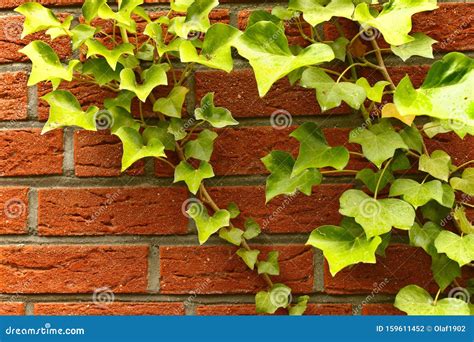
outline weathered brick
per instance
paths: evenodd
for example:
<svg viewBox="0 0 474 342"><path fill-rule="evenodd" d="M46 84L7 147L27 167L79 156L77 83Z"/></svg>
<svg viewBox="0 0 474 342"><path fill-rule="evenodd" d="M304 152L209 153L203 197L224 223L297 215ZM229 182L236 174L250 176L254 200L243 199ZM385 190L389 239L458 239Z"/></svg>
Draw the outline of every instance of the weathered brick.
<svg viewBox="0 0 474 342"><path fill-rule="evenodd" d="M82 4L84 0L38 0L40 1L36 1L46 6L63 6L80 5ZM30 1L28 0L2 0L0 3L0 8L13 8L18 6L24 3Z"/></svg>
<svg viewBox="0 0 474 342"><path fill-rule="evenodd" d="M182 303L164 302L145 302L147 303L131 302L94 303L39 303L34 305L34 315L41 315L118 315L137 316L144 315L184 315L184 306Z"/></svg>
<svg viewBox="0 0 474 342"><path fill-rule="evenodd" d="M264 187L248 186L216 187L208 188L209 192L216 202L221 207L227 207L228 203L235 202L241 211L241 220L236 220L241 226L245 218L252 217L259 223L264 231L270 233L286 233L309 232L321 225L328 224L338 224L341 217L335 208L338 207L340 195L352 186L347 184L337 185L322 185L314 187L314 191L311 196L307 196L300 194L295 196L279 197L265 205L265 192Z"/></svg>
<svg viewBox="0 0 474 342"><path fill-rule="evenodd" d="M38 212L38 229L40 235L102 235L106 234L151 235L187 234L188 219L182 214L182 205L187 197L187 191L181 187L135 187L133 188L84 188L40 189L38 196L39 205Z"/></svg>
<svg viewBox="0 0 474 342"><path fill-rule="evenodd" d="M24 303L10 302L0 302L0 315L10 316L13 315L24 315L25 313L25 308Z"/></svg>
<svg viewBox="0 0 474 342"><path fill-rule="evenodd" d="M236 248L226 246L192 247L171 246L160 248L160 273L161 277L160 288L161 293L168 294L190 293L203 294L234 293L252 293L265 288L265 281L254 272L250 271L240 258L235 254ZM305 246L291 245L287 246L258 246L262 252L260 257L264 259L270 250L278 250L280 254L280 262L281 276L274 278L278 282L283 282L292 288L295 293L306 293L311 292L313 285L313 252Z"/></svg>
<svg viewBox="0 0 474 342"><path fill-rule="evenodd" d="M148 246L89 246L67 245L31 245L19 246L0 246L0 293L7 293L92 293L96 291L112 291L116 293L135 293L146 292L147 286L147 268Z"/></svg>
<svg viewBox="0 0 474 342"><path fill-rule="evenodd" d="M362 308L362 312L361 310L362 315L378 315L376 316L383 315L405 315L405 313L399 310L392 305L394 304L365 304Z"/></svg>
<svg viewBox="0 0 474 342"><path fill-rule="evenodd" d="M196 311L197 315L209 316L220 315L218 316L239 315L256 315L255 305L251 304L241 304L229 305L223 304L221 305L203 305L197 306ZM308 304L308 306L305 315L352 315L352 304ZM285 310L279 310L277 314L285 315Z"/></svg>
<svg viewBox="0 0 474 342"><path fill-rule="evenodd" d="M9 72L0 74L0 108L2 108L0 115L0 121L4 121L9 120L14 121L27 119L27 74L24 72Z"/></svg>
<svg viewBox="0 0 474 342"><path fill-rule="evenodd" d="M28 203L28 188L21 188L0 188L0 234L27 234Z"/></svg>
<svg viewBox="0 0 474 342"><path fill-rule="evenodd" d="M41 135L41 129L19 129L15 130L0 130L0 176L52 175L62 173L63 151L63 138L62 131L58 130Z"/></svg>

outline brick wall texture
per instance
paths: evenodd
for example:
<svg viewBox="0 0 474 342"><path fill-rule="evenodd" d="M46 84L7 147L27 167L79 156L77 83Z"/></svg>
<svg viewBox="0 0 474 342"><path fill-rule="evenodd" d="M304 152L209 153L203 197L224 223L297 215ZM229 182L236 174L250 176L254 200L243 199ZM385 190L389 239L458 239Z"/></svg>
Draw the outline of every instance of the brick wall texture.
<svg viewBox="0 0 474 342"><path fill-rule="evenodd" d="M67 129L40 135L41 127L48 115L47 105L38 97L50 90L45 84L28 88L26 82L31 65L17 50L33 39L48 39L42 34L20 39L22 18L11 11L24 0L0 0L0 315L246 315L254 313L253 295L266 285L235 256L235 248L214 238L200 248L192 223L182 213L181 206L189 196L185 188L172 184L171 171L166 165L150 160L141 161L125 174L120 174L121 145L116 138L107 134ZM337 211L339 194L354 185L353 179L337 175L330 177L308 197L298 195L290 200L277 199L264 206L265 169L259 159L275 148L296 152L297 144L288 135L294 127L275 129L270 124L270 115L280 109L291 113L294 126L309 119L323 126L331 144L347 144L350 129L362 123L358 116L343 106L332 111L330 116L322 115L313 92L289 84L287 80L278 81L265 98L259 98L251 69L242 59L232 73L201 69L195 73L192 91L185 104L189 110L208 92L214 91L217 104L228 108L242 124L236 128L220 130L212 160L217 177L209 183L209 191L222 207L234 200L245 215L252 216L263 225L265 235L255 242L262 247L262 257L271 250L280 251L281 267L280 280L291 286L295 293L309 294L311 298L307 314L317 315L371 315L400 314L391 304L397 291L405 285L415 283L435 292L429 258L423 251L401 243L389 247L386 254L376 265L357 265L331 277L321 253L304 245L309 231L322 224L337 224L340 217ZM449 3L441 3L437 11L415 15L413 30L426 32L438 41L435 52L462 51L470 54L474 49L474 3ZM250 11L256 8L268 8L277 3L270 1L227 0L213 14L213 19L243 28ZM452 154L457 164L474 158L474 138L461 139L446 133L429 142L429 149L443 149ZM390 69L397 81L408 73L418 85L427 71L428 60L413 59L408 66L390 62ZM101 88L70 84L65 86L75 94L83 105L100 104L109 95ZM73 13L79 19L81 0L39 0L43 4L54 7L58 13ZM71 48L66 40L57 38L52 45L63 60L71 56ZM166 9L166 1L146 0L147 8L157 12ZM353 160L349 168L363 168L366 164L362 161ZM329 38L334 34L334 29L328 25L323 31ZM288 32L289 38L298 43L294 32ZM355 29L347 23L343 28L350 32ZM381 76L368 74L373 80Z"/></svg>

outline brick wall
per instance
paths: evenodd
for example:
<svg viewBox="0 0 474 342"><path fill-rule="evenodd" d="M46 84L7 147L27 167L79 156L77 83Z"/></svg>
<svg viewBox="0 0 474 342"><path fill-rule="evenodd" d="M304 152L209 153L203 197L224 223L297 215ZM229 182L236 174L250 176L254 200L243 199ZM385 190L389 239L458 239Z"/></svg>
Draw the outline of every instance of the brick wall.
<svg viewBox="0 0 474 342"><path fill-rule="evenodd" d="M24 0L0 0L0 209L0 314L36 315L53 314L143 314L172 315L254 314L254 294L266 285L235 256L235 249L214 237L203 247L199 247L193 226L180 210L188 195L182 186L172 186L170 168L150 160L138 163L127 173L120 175L121 146L117 139L103 132L96 133L67 129L40 136L41 127L47 117L47 105L37 98L49 90L45 85L27 88L26 81L31 65L16 51L33 39L46 39L40 34L20 40L22 19L11 11ZM332 116L322 115L312 91L290 86L286 80L279 81L264 99L259 99L251 70L241 59L231 74L200 69L194 76L194 88L187 100L187 109L191 108L209 91L215 92L217 104L228 107L242 124L237 128L221 130L212 160L217 176L209 183L211 192L221 206L235 200L245 215L254 216L264 227L265 235L256 240L263 251L278 250L281 256L281 280L292 287L295 293L311 294L308 314L350 315L355 314L392 314L397 312L390 304L399 288L413 282L434 291L429 259L423 251L406 246L406 237L399 236L400 244L389 247L386 258L381 258L376 265L358 265L331 277L321 253L303 246L309 232L318 225L338 222L338 196L353 184L353 180L345 177L330 177L310 197L300 196L275 200L264 206L265 170L259 159L275 148L296 152L297 145L287 135L294 127L276 129L270 125L270 115L278 110L285 110L292 114L293 125L310 120L323 126L331 144L346 144L350 128L361 124L360 118L345 107L335 109ZM414 31L424 31L439 41L435 48L437 52L474 51L473 3L444 3L437 11L414 16ZM251 8L269 8L271 1L242 1L225 1L213 14L213 20L227 22L242 28ZM474 139L469 137L462 141L449 133L429 142L430 149L444 149L452 153L458 163L474 158ZM409 66L399 66L395 60L388 62L397 81L407 73L419 84L427 70L426 60L412 59ZM68 85L84 105L99 104L107 95L101 88ZM39 0L44 4L55 6L58 13L72 13L79 17L81 0ZM71 48L64 39L57 39L53 45L63 59L71 55ZM166 1L147 0L150 10L161 11ZM366 164L356 160L351 162L351 168L362 168ZM290 29L288 33L294 44L299 42ZM330 38L334 30L328 26L324 31ZM347 32L354 29L349 25L344 25ZM372 79L380 76L367 73Z"/></svg>

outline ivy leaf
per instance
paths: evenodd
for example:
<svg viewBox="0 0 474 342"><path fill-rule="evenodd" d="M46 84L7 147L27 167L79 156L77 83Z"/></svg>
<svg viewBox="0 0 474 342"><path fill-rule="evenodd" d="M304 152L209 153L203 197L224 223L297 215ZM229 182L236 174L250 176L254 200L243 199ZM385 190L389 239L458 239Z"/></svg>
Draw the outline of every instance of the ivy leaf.
<svg viewBox="0 0 474 342"><path fill-rule="evenodd" d="M298 12L293 11L282 6L276 6L272 8L272 10L271 14L282 20L290 20L295 17L300 15L296 13Z"/></svg>
<svg viewBox="0 0 474 342"><path fill-rule="evenodd" d="M242 236L244 232L240 229L233 227L231 228L221 228L219 231L219 237L220 237L225 240L234 245L239 246L242 242Z"/></svg>
<svg viewBox="0 0 474 342"><path fill-rule="evenodd" d="M469 220L466 215L465 209L463 206L460 206L456 207L453 213L453 217L461 230L464 234L474 234L474 227Z"/></svg>
<svg viewBox="0 0 474 342"><path fill-rule="evenodd" d="M322 111L326 111L332 108L338 107L343 101L351 107L358 110L366 98L366 94L364 88L356 84L348 82L336 82L320 68L311 67L304 70L301 80L301 84L303 87L316 89L316 95L318 102L321 107Z"/></svg>
<svg viewBox="0 0 474 342"><path fill-rule="evenodd" d="M346 58L346 51L347 47L350 42L347 38L344 37L340 37L338 38L332 42L328 43L331 47L332 48L335 55L335 58L344 62Z"/></svg>
<svg viewBox="0 0 474 342"><path fill-rule="evenodd" d="M404 44L397 46L391 46L391 49L394 54L398 56L404 61L408 60L411 56L419 56L427 58L433 58L433 52L432 45L438 41L431 38L423 33L414 33L412 37L414 40Z"/></svg>
<svg viewBox="0 0 474 342"><path fill-rule="evenodd" d="M412 28L411 15L421 12L433 10L437 8L437 4L436 0L393 0L383 5L383 9L375 18L366 2L357 5L353 17L363 25L373 27L379 30L383 35L386 42L392 45L401 45L415 40L408 35Z"/></svg>
<svg viewBox="0 0 474 342"><path fill-rule="evenodd" d="M241 56L247 59L253 68L257 82L259 94L262 98L267 93L275 82L298 68L330 61L334 58L334 53L329 45L317 43L311 45L302 50L298 55L293 55L288 45L288 41L283 30L277 25L271 22L258 22L250 27L240 36L235 40L235 46Z"/></svg>
<svg viewBox="0 0 474 342"><path fill-rule="evenodd" d="M369 83L365 77L360 77L362 78L357 79L356 84L357 85L363 88L367 96L367 98L373 101L378 102L380 103L382 99L383 93L386 86L390 84L390 82L386 81L379 81L372 87Z"/></svg>
<svg viewBox="0 0 474 342"><path fill-rule="evenodd" d="M229 226L230 220L230 216L227 210L219 210L215 212L213 216L209 216L207 210L201 206L198 210L192 206L199 206L199 203L193 203L187 212L195 222L198 232L198 238L201 245L205 243L214 233L218 232L221 228Z"/></svg>
<svg viewBox="0 0 474 342"><path fill-rule="evenodd" d="M284 194L289 195L293 194L298 190L307 195L310 195L313 186L321 183L322 179L321 173L316 169L308 169L304 171L297 176L291 177L292 172L295 162L293 158L289 153L280 151L272 151L271 153L262 159L262 161L271 174L267 179L266 184L266 201L267 203L273 198L279 195Z"/></svg>
<svg viewBox="0 0 474 342"><path fill-rule="evenodd" d="M59 86L61 79L70 82L73 77L74 68L80 63L78 60L71 60L66 68L61 63L55 51L47 44L41 41L33 41L19 51L27 56L32 61L32 68L28 82L28 86L32 86L43 81L51 81L53 85L53 91Z"/></svg>
<svg viewBox="0 0 474 342"><path fill-rule="evenodd" d="M283 284L277 283L273 285L270 291L262 291L258 292L255 298L256 302L256 309L257 313L266 313L271 314L275 313L278 308L284 308L288 307L289 303L289 299L291 294L291 289Z"/></svg>
<svg viewBox="0 0 474 342"><path fill-rule="evenodd" d="M201 132L195 140L187 142L185 146L185 153L186 159L193 158L209 162L213 151L213 147L214 141L217 138L218 134L212 131L206 129Z"/></svg>
<svg viewBox="0 0 474 342"><path fill-rule="evenodd" d="M89 24L93 19L97 17L99 10L99 9L102 5L106 3L106 0L85 0L83 5L82 8L82 14L85 19L86 23Z"/></svg>
<svg viewBox="0 0 474 342"><path fill-rule="evenodd" d="M65 20L64 24L60 21L50 9L46 8L40 4L35 2L27 2L20 6L15 9L15 11L23 15L25 18L23 26L23 31L21 35L22 39L26 37L27 35L52 28L60 28L63 35L68 34L68 30L72 19L72 16L66 20Z"/></svg>
<svg viewBox="0 0 474 342"><path fill-rule="evenodd" d="M187 13L186 17L176 17L171 20L169 30L177 34L178 36L186 39L191 31L204 32L208 30L210 26L209 13L219 4L219 0L195 0L187 9Z"/></svg>
<svg viewBox="0 0 474 342"><path fill-rule="evenodd" d="M378 124L373 125L367 129L360 131L360 129L353 130L350 135L349 142L352 143L356 143L361 144L364 156L379 168L381 167L384 161L394 156L396 150L400 148L408 150L409 148L403 140L399 133L396 132L388 121L389 120L383 120Z"/></svg>
<svg viewBox="0 0 474 342"><path fill-rule="evenodd" d="M183 181L187 184L189 191L195 195L199 188L203 179L211 178L215 176L212 168L210 164L205 161L201 161L198 169L194 169L190 164L182 160L179 165L175 169L174 182Z"/></svg>
<svg viewBox="0 0 474 342"><path fill-rule="evenodd" d="M314 229L306 243L323 251L324 256L327 260L329 264L331 274L334 276L342 269L350 265L356 264L361 262L366 263L376 263L376 258L375 254L378 247L382 241L381 237L377 236L371 238L367 238L365 233L361 226L356 223L354 223L349 226L343 227L327 225Z"/></svg>
<svg viewBox="0 0 474 342"><path fill-rule="evenodd" d="M82 45L89 39L93 38L97 30L96 28L85 24L80 24L76 26L71 30L73 48L75 50L77 49Z"/></svg>
<svg viewBox="0 0 474 342"><path fill-rule="evenodd" d="M87 54L87 58L99 55L104 57L112 69L115 70L118 62L121 56L126 55L134 55L134 46L129 43L124 43L117 46L110 50L98 41L94 39L88 39L85 43L88 49Z"/></svg>
<svg viewBox="0 0 474 342"><path fill-rule="evenodd" d="M95 115L99 110L96 106L89 107L86 112L83 111L79 102L71 92L62 90L57 90L52 92L51 92L42 97L50 106L49 117L47 122L43 128L42 134L58 128L69 126L75 126L83 128L83 129L95 131L96 129Z"/></svg>
<svg viewBox="0 0 474 342"><path fill-rule="evenodd" d="M170 117L181 118L182 110L186 96L189 91L189 89L185 87L181 86L175 86L171 91L167 97L157 99L152 109L156 112L160 112Z"/></svg>
<svg viewBox="0 0 474 342"><path fill-rule="evenodd" d="M458 263L448 258L446 254L433 253L431 256L432 260L431 270L432 270L433 277L440 288L442 292L457 278L461 276L461 269Z"/></svg>
<svg viewBox="0 0 474 342"><path fill-rule="evenodd" d="M468 168L463 171L462 176L461 178L457 177L454 177L450 179L450 183L454 190L459 190L470 196L474 196L474 168Z"/></svg>
<svg viewBox="0 0 474 342"><path fill-rule="evenodd" d="M140 129L140 123L135 120L129 112L121 107L112 107L106 111L99 111L96 115L96 127L97 125L97 121L101 119L100 116L101 112L105 112L105 116L106 124L110 130L111 133L114 134L122 127L130 127L137 131Z"/></svg>
<svg viewBox="0 0 474 342"><path fill-rule="evenodd" d="M409 315L470 315L470 310L468 304L463 300L455 298L445 298L437 301L436 303L428 292L422 288L416 285L408 285L400 290L395 299L394 306L400 310L405 312Z"/></svg>
<svg viewBox="0 0 474 342"><path fill-rule="evenodd" d="M104 0L98 9L98 14L100 18L104 19L108 19L116 21L118 26L126 28L128 32L135 33L136 31L136 23L131 17L132 14L139 5L143 4L144 0L122 0L120 3L119 8L117 12L113 11Z"/></svg>
<svg viewBox="0 0 474 342"><path fill-rule="evenodd" d="M284 26L282 26L283 24L280 18L277 16L265 10L254 10L256 11L252 11L247 21L247 25L246 27L248 28L259 22L263 21L272 22L277 25L279 25L284 31Z"/></svg>
<svg viewBox="0 0 474 342"><path fill-rule="evenodd" d="M128 90L134 92L141 101L145 102L148 97L153 90L155 88L160 85L168 85L167 75L166 73L170 67L166 64L155 64L148 69L144 70L141 77L143 81L140 85L135 78L135 74L133 70L129 68L126 68L121 71L120 76L121 80L120 89L124 90Z"/></svg>
<svg viewBox="0 0 474 342"><path fill-rule="evenodd" d="M187 135L183 120L182 120L178 118L171 118L170 123L168 129L168 133L172 134L174 137L176 141L178 141L184 139Z"/></svg>
<svg viewBox="0 0 474 342"><path fill-rule="evenodd" d="M245 229L245 232L243 236L246 240L250 240L260 235L261 231L260 225L254 220L250 218L245 221L244 225Z"/></svg>
<svg viewBox="0 0 474 342"><path fill-rule="evenodd" d="M393 181L394 179L393 173L387 170L384 173L381 169L375 172L371 169L365 168L367 169L360 170L357 174L355 179L361 180L368 189L373 193L375 193L378 184L380 179L379 190L380 191L385 188L387 184ZM382 179L379 178L382 177Z"/></svg>
<svg viewBox="0 0 474 342"><path fill-rule="evenodd" d="M424 154L420 157L419 162L419 170L428 173L432 176L447 182L450 174L451 162L451 157L445 152L441 150L436 150L429 156Z"/></svg>
<svg viewBox="0 0 474 342"><path fill-rule="evenodd" d="M391 103L386 103L382 108L382 118L394 118L404 123L409 126L413 123L415 119L415 115L401 115L398 110L395 104Z"/></svg>
<svg viewBox="0 0 474 342"><path fill-rule="evenodd" d="M416 127L407 126L399 132L399 133L403 140L409 148L411 150L417 151L417 152L421 154L423 150L423 139L419 131Z"/></svg>
<svg viewBox="0 0 474 342"><path fill-rule="evenodd" d="M421 184L414 180L408 179L396 179L393 183L390 189L389 196L393 197L396 196L402 196L404 200L413 205L415 209L426 204L431 200L435 200L440 204L446 207L450 208L453 206L455 198L454 193L451 187L443 187L443 185L440 181L436 180Z"/></svg>
<svg viewBox="0 0 474 342"><path fill-rule="evenodd" d="M411 228L415 219L415 211L411 205L404 201L396 199L383 199L377 200L359 190L347 190L340 198L340 208L339 212L343 215L355 218L355 221L361 225L365 231L368 238L384 234L390 231L393 227L406 230Z"/></svg>
<svg viewBox="0 0 474 342"><path fill-rule="evenodd" d="M440 226L432 222L428 222L422 227L416 223L413 226L409 231L410 244L413 246L420 247L426 252L431 255L437 253L434 247L434 242L437 237L442 230Z"/></svg>
<svg viewBox="0 0 474 342"><path fill-rule="evenodd" d="M213 127L217 128L221 128L232 125L238 125L238 121L233 118L231 112L225 108L221 107L215 107L214 102L214 93L207 93L201 100L201 107L195 110L195 116L197 120L202 120L210 123Z"/></svg>
<svg viewBox="0 0 474 342"><path fill-rule="evenodd" d="M199 55L196 48L191 41L187 40L181 43L179 49L181 60L183 62L193 62L204 65L210 68L218 69L230 72L233 68L233 60L231 52L231 46L234 40L241 34L239 30L231 26L220 23L212 25L206 33L201 52Z"/></svg>
<svg viewBox="0 0 474 342"><path fill-rule="evenodd" d="M118 68L114 71L109 65L105 59L101 58L95 58L89 59L82 65L82 73L88 75L92 75L96 83L101 86L107 84L113 80L120 81L120 72L121 68Z"/></svg>
<svg viewBox="0 0 474 342"><path fill-rule="evenodd" d="M227 209L229 211L231 219L233 219L237 218L240 214L240 210L237 205L236 203L232 202L228 204Z"/></svg>
<svg viewBox="0 0 474 342"><path fill-rule="evenodd" d="M252 270L254 270L255 265L257 261L258 256L261 252L258 250L249 250L242 248L236 252L238 256L240 256L247 266Z"/></svg>
<svg viewBox="0 0 474 342"><path fill-rule="evenodd" d="M129 127L122 127L116 131L115 135L119 137L122 142L123 147L122 166L122 172L129 168L132 164L141 159L147 157L166 157L163 144L157 137L157 127L149 127L144 130L143 134L140 134L136 129Z"/></svg>
<svg viewBox="0 0 474 342"><path fill-rule="evenodd" d="M131 105L132 101L135 97L135 93L125 90L119 92L117 96L114 98L109 98L104 100L104 104L105 108L109 109L115 107L120 107L124 109L128 112L131 112Z"/></svg>
<svg viewBox="0 0 474 342"><path fill-rule="evenodd" d="M263 274L263 273L276 276L280 274L280 270L278 260L279 255L278 251L273 251L269 252L267 257L267 261L261 261L257 262L258 274Z"/></svg>
<svg viewBox="0 0 474 342"><path fill-rule="evenodd" d="M336 169L341 170L345 168L349 161L349 153L347 149L341 146L337 147L330 147L327 142L321 129L314 122L306 122L289 135L300 142L299 154L293 169L291 176L293 177L298 175L309 168L315 168L332 167Z"/></svg>
<svg viewBox="0 0 474 342"><path fill-rule="evenodd" d="M404 77L397 87L394 96L394 102L401 115L426 115L431 117L450 121L453 128L461 134L474 130L474 97L472 91L474 87L474 60L461 53L454 52L446 55L439 61L435 62L431 67L422 85L418 90L414 88L408 76Z"/></svg>
<svg viewBox="0 0 474 342"><path fill-rule="evenodd" d="M289 9L295 10L303 12L303 19L312 26L320 25L318 24L328 21L333 17L342 17L351 19L354 11L354 5L352 0L337 0L325 1L323 2L319 0L289 0Z"/></svg>
<svg viewBox="0 0 474 342"><path fill-rule="evenodd" d="M446 230L441 232L438 236L435 241L435 246L439 253L445 253L449 258L457 262L461 267L469 263L474 260L474 234L469 234L462 236L456 234Z"/></svg>
<svg viewBox="0 0 474 342"><path fill-rule="evenodd" d="M309 300L309 296L305 295L306 296L298 296L297 304L289 306L289 315L292 316L299 316L303 315L306 310L308 301Z"/></svg>

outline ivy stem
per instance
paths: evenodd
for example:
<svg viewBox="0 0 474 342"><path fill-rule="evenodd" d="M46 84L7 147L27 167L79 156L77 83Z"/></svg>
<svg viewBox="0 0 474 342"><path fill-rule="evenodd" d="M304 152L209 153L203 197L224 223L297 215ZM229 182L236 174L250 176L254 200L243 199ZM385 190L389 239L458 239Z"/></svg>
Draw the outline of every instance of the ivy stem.
<svg viewBox="0 0 474 342"><path fill-rule="evenodd" d="M393 159L392 157L385 165L379 178L378 179L374 194L374 198L376 201L378 194L379 189L381 182L381 181L386 171L391 163Z"/></svg>
<svg viewBox="0 0 474 342"><path fill-rule="evenodd" d="M341 37L345 37L345 34L340 24L336 18L333 22L336 28L336 29ZM346 55L348 59L350 65L354 64L354 60L351 53L347 50L350 46L349 44L347 48ZM351 73L354 83L358 78L357 72L355 67L351 68Z"/></svg>
<svg viewBox="0 0 474 342"><path fill-rule="evenodd" d="M464 163L454 169L451 173L451 174L469 165L474 163L474 160L470 160L470 161Z"/></svg>
<svg viewBox="0 0 474 342"><path fill-rule="evenodd" d="M350 70L356 66L367 66L367 64L365 63L353 63L347 67L340 75L336 81L336 83L340 83L339 82L345 73Z"/></svg>
<svg viewBox="0 0 474 342"><path fill-rule="evenodd" d="M354 170L329 170L325 171L320 171L321 174L326 174L343 173L357 173L360 171Z"/></svg>
<svg viewBox="0 0 474 342"><path fill-rule="evenodd" d="M381 68L380 70L387 81L390 82L390 85L393 90L397 89L392 79L387 70L384 60L382 56L381 50L375 38L371 42L372 46L375 51L376 58L378 63Z"/></svg>
<svg viewBox="0 0 474 342"><path fill-rule="evenodd" d="M474 205L464 202L461 202L459 203L465 206L469 206L468 207L474 208Z"/></svg>
<svg viewBox="0 0 474 342"><path fill-rule="evenodd" d="M441 289L439 289L435 297L433 304L433 306L436 306L437 304L437 302L441 292Z"/></svg>
<svg viewBox="0 0 474 342"><path fill-rule="evenodd" d="M349 151L350 154L353 155L360 157L365 158L365 155L361 153L352 151Z"/></svg>

